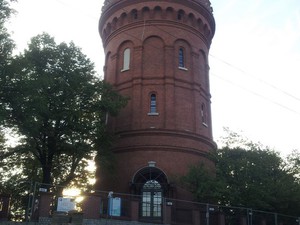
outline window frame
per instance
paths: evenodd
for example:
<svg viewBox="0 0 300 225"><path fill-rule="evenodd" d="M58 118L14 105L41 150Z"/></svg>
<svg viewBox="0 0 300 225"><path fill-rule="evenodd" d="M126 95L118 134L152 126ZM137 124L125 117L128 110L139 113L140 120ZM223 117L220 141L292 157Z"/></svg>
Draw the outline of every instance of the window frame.
<svg viewBox="0 0 300 225"><path fill-rule="evenodd" d="M157 111L157 94L155 93L150 93L149 106L149 111L148 115L159 115L159 113ZM155 98L153 101L153 97Z"/></svg>
<svg viewBox="0 0 300 225"><path fill-rule="evenodd" d="M163 191L162 187L158 181L154 179L155 180L149 180L144 183L142 189L141 216L145 218L145 217L152 218L161 218L162 216L162 207Z"/></svg>
<svg viewBox="0 0 300 225"><path fill-rule="evenodd" d="M179 47L178 52L178 68L182 70L187 70L185 71L189 70L186 68L186 56L185 49L183 47Z"/></svg>
<svg viewBox="0 0 300 225"><path fill-rule="evenodd" d="M123 52L123 67L121 71L122 72L130 70L131 53L131 49L129 48L125 48Z"/></svg>
<svg viewBox="0 0 300 225"><path fill-rule="evenodd" d="M208 127L207 120L207 111L206 106L203 102L201 105L201 117L202 125L205 125L203 126Z"/></svg>

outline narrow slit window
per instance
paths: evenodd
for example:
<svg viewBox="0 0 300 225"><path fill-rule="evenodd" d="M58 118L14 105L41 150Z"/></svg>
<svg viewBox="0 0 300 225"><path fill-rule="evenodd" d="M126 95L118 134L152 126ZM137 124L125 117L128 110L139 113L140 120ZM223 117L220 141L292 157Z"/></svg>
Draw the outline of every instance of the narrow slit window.
<svg viewBox="0 0 300 225"><path fill-rule="evenodd" d="M155 94L151 94L150 99L150 113L156 113L157 112L157 108L156 95Z"/></svg>
<svg viewBox="0 0 300 225"><path fill-rule="evenodd" d="M179 49L178 57L179 63L179 67L184 68L185 68L185 64L184 53L184 49L182 48Z"/></svg>
<svg viewBox="0 0 300 225"><path fill-rule="evenodd" d="M201 107L201 116L202 124L206 126L207 126L207 116L205 104L202 104Z"/></svg>
<svg viewBox="0 0 300 225"><path fill-rule="evenodd" d="M123 57L123 67L122 71L124 71L129 70L130 66L130 50L131 49L127 48L124 50Z"/></svg>

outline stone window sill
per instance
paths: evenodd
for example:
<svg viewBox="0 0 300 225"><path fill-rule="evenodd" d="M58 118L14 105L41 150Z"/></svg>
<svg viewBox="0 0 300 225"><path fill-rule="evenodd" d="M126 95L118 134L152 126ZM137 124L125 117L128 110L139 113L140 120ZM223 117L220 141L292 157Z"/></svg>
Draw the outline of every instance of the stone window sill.
<svg viewBox="0 0 300 225"><path fill-rule="evenodd" d="M159 114L160 113L154 112L150 113L152 112L148 113L149 116L158 116Z"/></svg>
<svg viewBox="0 0 300 225"><path fill-rule="evenodd" d="M184 67L178 67L178 69L186 71L188 71L188 69Z"/></svg>

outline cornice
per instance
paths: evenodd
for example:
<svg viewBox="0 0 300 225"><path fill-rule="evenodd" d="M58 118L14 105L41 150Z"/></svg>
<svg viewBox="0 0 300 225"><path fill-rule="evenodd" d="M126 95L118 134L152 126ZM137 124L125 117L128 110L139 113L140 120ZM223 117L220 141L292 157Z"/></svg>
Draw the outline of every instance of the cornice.
<svg viewBox="0 0 300 225"><path fill-rule="evenodd" d="M207 0L198 1L192 0L184 0L186 1L178 0L173 0L169 1L157 0L159 1L154 1L159 5L160 2L165 2L170 3L170 7L174 7L172 5L174 2L178 7L178 5L182 5L190 8L191 9L195 10L201 14L208 22L211 30L211 36L212 38L215 32L215 21L212 13L212 9L210 6L210 2ZM134 7L138 4L141 3L141 0L133 0L129 1L121 0L116 0L114 1L111 0L106 2L102 9L102 14L99 23L99 30L101 37L102 35L101 31L104 28L104 24L108 22L108 18L116 12L122 10L124 11L124 12L129 14L129 12L125 11L125 8L127 8L131 6ZM153 2L153 0L143 0L144 3L145 1L145 6L147 6L146 2Z"/></svg>
<svg viewBox="0 0 300 225"><path fill-rule="evenodd" d="M117 132L116 135L120 138L132 137L145 136L157 136L155 137L162 136L167 136L180 137L188 139L192 139L199 142L204 143L211 147L211 149L216 149L217 147L216 143L213 140L206 137L193 132L177 130L157 129L145 129L141 130L136 130Z"/></svg>

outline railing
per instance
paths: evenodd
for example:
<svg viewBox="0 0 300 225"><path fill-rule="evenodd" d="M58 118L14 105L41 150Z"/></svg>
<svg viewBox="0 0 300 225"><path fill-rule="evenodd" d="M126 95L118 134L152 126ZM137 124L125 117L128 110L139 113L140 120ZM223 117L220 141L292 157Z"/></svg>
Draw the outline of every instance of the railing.
<svg viewBox="0 0 300 225"><path fill-rule="evenodd" d="M36 192L35 198L39 204L37 208L38 212L31 215L37 215L37 221L49 221L42 224L57 224L64 223L83 224L87 225L89 220L97 221L101 222L106 220L127 221L126 225L130 221L140 222L140 224L149 223L176 225L268 225L300 225L300 218L298 217L280 214L273 212L268 212L241 207L226 206L179 200L178 199L162 198L156 202L144 196L119 193L114 193L99 191L82 195L83 201L77 204L79 213L73 212L62 214L57 212L57 204L54 203L57 201L57 194L46 192ZM122 224L121 221L115 224Z"/></svg>

